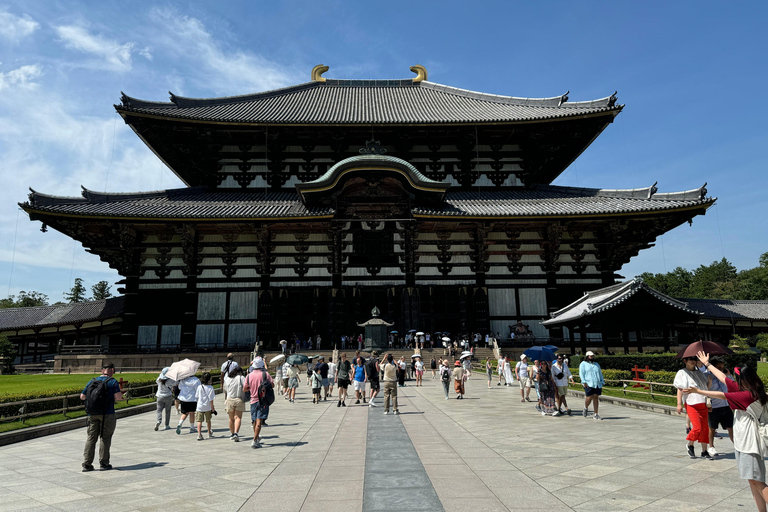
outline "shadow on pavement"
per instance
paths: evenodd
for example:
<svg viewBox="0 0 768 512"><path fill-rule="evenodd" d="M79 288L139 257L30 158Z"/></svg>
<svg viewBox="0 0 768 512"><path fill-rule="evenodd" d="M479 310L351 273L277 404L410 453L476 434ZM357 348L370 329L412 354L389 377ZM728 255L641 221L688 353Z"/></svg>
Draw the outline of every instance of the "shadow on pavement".
<svg viewBox="0 0 768 512"><path fill-rule="evenodd" d="M144 462L146 463L141 463L133 465L127 466L114 467L115 470L122 471L130 471L148 469L156 467L160 467L164 466L168 464L167 462Z"/></svg>

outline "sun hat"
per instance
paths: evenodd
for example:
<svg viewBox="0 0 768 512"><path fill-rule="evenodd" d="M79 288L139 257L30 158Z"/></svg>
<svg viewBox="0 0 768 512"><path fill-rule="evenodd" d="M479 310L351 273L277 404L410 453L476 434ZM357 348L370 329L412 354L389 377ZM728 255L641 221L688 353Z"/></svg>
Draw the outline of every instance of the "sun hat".
<svg viewBox="0 0 768 512"><path fill-rule="evenodd" d="M585 357L594 356L595 356L594 352L590 351L587 351L585 355Z"/></svg>
<svg viewBox="0 0 768 512"><path fill-rule="evenodd" d="M527 359L527 355L523 354L520 357L521 362L522 360Z"/></svg>
<svg viewBox="0 0 768 512"><path fill-rule="evenodd" d="M252 365L255 369L262 369L266 366L265 365L263 358L259 356L258 356L253 360Z"/></svg>
<svg viewBox="0 0 768 512"><path fill-rule="evenodd" d="M455 360L455 366L461 366L461 362L457 360L456 362Z"/></svg>

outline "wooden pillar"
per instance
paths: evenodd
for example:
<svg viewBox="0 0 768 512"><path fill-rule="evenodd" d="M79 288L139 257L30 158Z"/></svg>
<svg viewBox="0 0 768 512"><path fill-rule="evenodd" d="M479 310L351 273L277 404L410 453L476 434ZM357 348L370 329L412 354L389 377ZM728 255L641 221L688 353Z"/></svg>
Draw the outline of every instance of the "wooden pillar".
<svg viewBox="0 0 768 512"><path fill-rule="evenodd" d="M582 357L586 354L587 350L587 341L585 329L585 327L583 324L579 326L579 331L581 347L581 353Z"/></svg>
<svg viewBox="0 0 768 512"><path fill-rule="evenodd" d="M609 338L610 338L609 334L610 334L607 330L603 330L602 332L601 330L601 338L603 349L603 353L607 355L610 351L610 343Z"/></svg>
<svg viewBox="0 0 768 512"><path fill-rule="evenodd" d="M576 351L576 346L574 328L572 325L568 330L569 334L569 342L570 354L571 356L575 355Z"/></svg>
<svg viewBox="0 0 768 512"><path fill-rule="evenodd" d="M121 335L120 336L120 346L122 350L129 349L137 349L138 328L139 322L138 316L139 300L138 296L139 282L138 272L136 275L130 275L125 277L125 301Z"/></svg>
<svg viewBox="0 0 768 512"><path fill-rule="evenodd" d="M628 330L624 330L621 334L623 343L624 352L625 354L629 354L629 332Z"/></svg>
<svg viewBox="0 0 768 512"><path fill-rule="evenodd" d="M664 327L663 332L663 346L664 352L669 352L670 350L670 330L668 327Z"/></svg>
<svg viewBox="0 0 768 512"><path fill-rule="evenodd" d="M637 349L638 353L642 353L643 351L643 344L642 331L637 329L636 333L637 345Z"/></svg>

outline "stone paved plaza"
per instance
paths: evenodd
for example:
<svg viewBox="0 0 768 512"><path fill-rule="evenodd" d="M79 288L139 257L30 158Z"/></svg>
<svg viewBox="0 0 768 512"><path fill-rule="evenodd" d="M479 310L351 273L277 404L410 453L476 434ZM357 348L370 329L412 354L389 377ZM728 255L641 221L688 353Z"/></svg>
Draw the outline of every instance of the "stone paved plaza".
<svg viewBox="0 0 768 512"><path fill-rule="evenodd" d="M716 461L692 460L684 453L684 419L605 404L601 408L602 422L581 417L581 402L572 396L573 417L541 417L530 403L521 404L518 390L494 385L490 390L480 375L467 382L467 398L445 400L440 383L427 377L424 386L399 388L401 415L382 416L382 409L360 406L336 407L335 400L312 405L309 389L302 383L294 405L279 397L270 413L269 426L262 430L264 449L250 449L249 424L241 429L244 439L239 443L230 442L225 414L214 417L215 438L199 442L186 428L179 437L174 430L154 432L154 412L119 419L112 450L113 471L80 472L85 432L81 429L0 448L0 510L78 511L115 510L307 511L406 510L487 511L521 510L591 510L621 511L754 510L754 504L746 482L737 479L731 442L724 438L715 444L722 454Z"/></svg>

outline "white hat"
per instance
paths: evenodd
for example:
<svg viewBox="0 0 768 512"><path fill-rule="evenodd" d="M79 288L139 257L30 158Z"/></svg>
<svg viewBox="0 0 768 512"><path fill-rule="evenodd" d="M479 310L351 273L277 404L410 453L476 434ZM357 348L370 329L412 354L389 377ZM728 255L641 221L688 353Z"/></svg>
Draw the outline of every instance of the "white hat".
<svg viewBox="0 0 768 512"><path fill-rule="evenodd" d="M591 351L587 351L585 355L585 357L594 356L596 355Z"/></svg>
<svg viewBox="0 0 768 512"><path fill-rule="evenodd" d="M522 360L527 359L527 355L523 354L520 357L521 362Z"/></svg>
<svg viewBox="0 0 768 512"><path fill-rule="evenodd" d="M259 357L254 358L252 362L252 366L257 369L259 369L264 368L265 364L263 358L259 356Z"/></svg>

